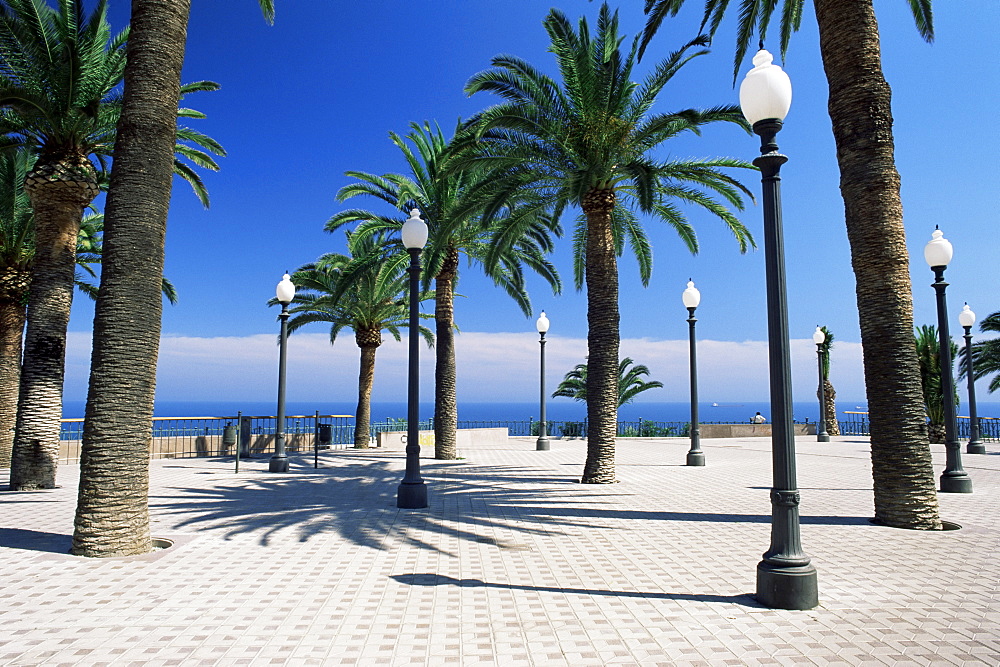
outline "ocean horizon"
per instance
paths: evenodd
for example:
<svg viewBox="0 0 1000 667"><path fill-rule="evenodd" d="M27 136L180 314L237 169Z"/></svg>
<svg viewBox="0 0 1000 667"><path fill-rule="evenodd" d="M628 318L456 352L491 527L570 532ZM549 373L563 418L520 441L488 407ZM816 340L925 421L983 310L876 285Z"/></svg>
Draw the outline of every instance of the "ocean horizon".
<svg viewBox="0 0 1000 667"><path fill-rule="evenodd" d="M240 414L253 416L273 416L276 412L276 402L242 401L156 401L154 411L155 417L231 417ZM458 406L459 421L524 421L539 419L539 404L526 402L460 402ZM748 422L758 411L770 420L770 402L731 401L727 402L699 402L699 421L703 423L722 422L739 423ZM686 402L636 402L619 408L619 421L690 422L690 405ZM286 416L312 416L318 411L324 415L355 415L356 402L317 402L287 401ZM547 421L584 421L587 407L580 402L554 399L546 404ZM371 407L372 421L377 422L405 418L407 414L406 402L373 402ZM808 402L793 402L793 417L796 422L815 422L819 413L818 401ZM848 419L848 412L867 412L867 403L863 401L837 401L838 419ZM63 418L83 418L85 401L64 401ZM1000 417L1000 402L977 402L979 417ZM429 419L433 414L433 403L421 401L419 409L420 419ZM968 408L963 404L959 409L958 415L968 415Z"/></svg>

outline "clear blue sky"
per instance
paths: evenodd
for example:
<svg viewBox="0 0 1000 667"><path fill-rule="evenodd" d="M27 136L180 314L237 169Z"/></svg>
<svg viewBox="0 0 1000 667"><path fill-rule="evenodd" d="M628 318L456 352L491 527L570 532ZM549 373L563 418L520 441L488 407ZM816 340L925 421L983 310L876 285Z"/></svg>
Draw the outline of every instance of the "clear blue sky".
<svg viewBox="0 0 1000 667"><path fill-rule="evenodd" d="M283 272L343 247L343 235L323 232L324 222L340 208L333 194L348 181L344 171L395 172L405 167L386 133L406 131L411 121L438 121L444 129L494 101L484 95L466 99L462 85L499 53L515 54L551 72L554 63L541 22L551 4L525 0L497 3L475 0L426 2L303 3L278 0L275 26L266 26L254 1L193 2L184 79L219 81L222 91L192 95L185 102L210 116L191 125L219 140L230 152L219 173L205 175L213 206L204 211L183 182L176 182L169 224L166 271L180 293L180 304L165 308L163 332L174 340L161 357L160 398L177 400L199 396L205 374L234 395L268 399L273 395L275 311L264 306ZM878 2L885 74L893 90L894 126L918 324L935 323L932 277L921 251L937 223L955 246L955 258L947 274L953 332L964 300L981 316L1000 310L996 205L1000 148L996 123L1000 6L987 0L935 3L936 42L928 46L917 34L905 1ZM652 285L642 289L633 259L621 260L621 337L638 342L624 349L676 390L653 400L684 400L686 367L656 358L668 347L682 356L688 328L680 294L690 276L703 293L698 315L698 338L718 343L716 365L709 345L700 354L709 400L766 399L764 249L743 256L717 220L690 210L702 246L699 256L691 257L666 226L649 222L655 255ZM803 339L796 357L796 400L809 400L814 369L806 342L817 322L834 330L844 358L834 360L834 380L847 400L863 400L854 281L838 183L839 179L811 2L784 64L794 87L793 107L777 140L790 161L782 169L789 312L792 339ZM462 330L458 361L478 359L474 344L497 345L488 334L524 333L526 364L538 350L532 322L473 268L463 268L455 319ZM573 291L568 238L553 257L568 288L557 298L537 279L530 284L533 303L552 319L552 383L579 360L586 332L585 295ZM660 111L738 102L732 83L733 27L723 27L711 54L691 62L662 94ZM301 383L289 385L290 398L307 401L318 389L305 379L318 373L333 375L325 400L351 400L355 394L357 349L349 332L337 342L338 368L322 369L293 344L289 354L302 365ZM755 158L759 142L735 128L720 126L670 142L662 156ZM701 4L692 0L686 13L665 23L651 45L641 71L695 35ZM235 366L261 365L247 376L208 368L239 341L213 348L214 338L267 336L259 358ZM376 399L395 400L398 356L386 341L376 380ZM71 348L67 398L83 397L85 344ZM633 36L644 24L640 1L620 3L624 31ZM70 326L78 338L91 327L92 304L78 297ZM467 369L459 385L459 400L485 400L474 369ZM570 16L596 16L598 3L565 0L558 6ZM761 207L750 205L741 217L762 245ZM127 20L128 2L113 3L112 20L118 27ZM201 361L178 350L189 344L204 351ZM759 193L759 176L748 172L743 181ZM733 374L729 359L750 365ZM378 207L378 203L355 200L351 205Z"/></svg>

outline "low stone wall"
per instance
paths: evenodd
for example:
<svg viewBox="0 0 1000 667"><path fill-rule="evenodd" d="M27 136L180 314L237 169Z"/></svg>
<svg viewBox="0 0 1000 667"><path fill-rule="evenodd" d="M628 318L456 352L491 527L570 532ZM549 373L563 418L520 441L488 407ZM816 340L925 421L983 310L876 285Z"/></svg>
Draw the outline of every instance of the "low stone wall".
<svg viewBox="0 0 1000 667"><path fill-rule="evenodd" d="M770 437L772 433L772 424L747 424L700 424L699 429L701 438L725 438L748 437ZM816 435L816 425L796 423L793 427L793 434L798 435Z"/></svg>
<svg viewBox="0 0 1000 667"><path fill-rule="evenodd" d="M479 446L505 445L509 436L507 428L474 428L470 429L457 429L456 445L459 450L470 445L474 442ZM406 431L385 431L378 434L377 447L391 449L405 449ZM433 430L419 431L419 443L422 448L433 448L435 443Z"/></svg>

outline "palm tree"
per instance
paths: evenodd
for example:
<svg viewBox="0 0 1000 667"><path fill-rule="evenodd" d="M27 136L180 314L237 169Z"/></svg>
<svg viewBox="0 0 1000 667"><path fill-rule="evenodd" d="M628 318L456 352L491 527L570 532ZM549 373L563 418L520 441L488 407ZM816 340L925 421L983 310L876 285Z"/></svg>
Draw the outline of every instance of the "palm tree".
<svg viewBox="0 0 1000 667"><path fill-rule="evenodd" d="M181 91L180 84L190 0L132 0L131 29L120 116L105 217L104 253L100 291L95 310L94 340L81 461L81 475L72 551L76 555L104 557L145 553L151 550L148 507L148 448L151 437L156 365L161 327L161 298L165 229L171 194L173 157L176 141L175 122ZM273 20L273 0L258 0L268 20Z"/></svg>
<svg viewBox="0 0 1000 667"><path fill-rule="evenodd" d="M618 378L618 407L631 403L635 396L650 389L660 388L664 386L660 381L647 381L643 380L650 372L647 366L641 364L631 367L634 362L631 358L626 357L619 363ZM575 365L573 370L567 373L551 397L567 397L579 401L587 401L587 363Z"/></svg>
<svg viewBox="0 0 1000 667"><path fill-rule="evenodd" d="M720 168L751 168L746 162L728 158L658 161L649 155L667 140L684 132L699 132L701 127L712 122L730 122L746 127L738 108L732 106L654 114L649 111L672 76L688 61L706 51L687 52L701 42L692 42L663 61L639 85L631 80L638 44L623 52L617 14L602 4L596 33L593 37L584 18L576 31L562 12L553 9L544 21L562 77L560 84L524 61L511 56L495 56L492 69L477 74L466 84L466 93L493 92L507 100L478 114L474 119L479 149L463 163L492 171L491 180L501 191L527 187L550 198L559 214L566 205L579 206L584 214L576 234L576 246L584 266L588 305L588 451L582 481L586 483L615 482L614 447L617 425L617 383L619 332L617 259L627 239L639 260L644 283L650 274L649 245L636 212L650 215L674 227L692 253L697 247L694 233L677 203L694 204L719 218L731 230L743 251L753 242L748 231L716 196L738 209L742 208L741 192L749 192Z"/></svg>
<svg viewBox="0 0 1000 667"><path fill-rule="evenodd" d="M382 343L382 330L388 331L397 341L401 340L400 329L405 329L409 320L408 279L405 263L398 260L406 255L400 254L377 263L366 262L362 267L357 260L382 250L389 241L383 234L354 239L348 234L348 245L351 255L329 253L295 271L291 280L298 288L289 312L293 315L288 323L289 333L315 322L329 323L331 345L343 328L352 329L361 354L354 440L356 449L369 447L371 394L374 380L376 350ZM433 343L433 333L428 329L420 326L420 331L430 347ZM433 298L433 294L420 294L421 300ZM343 285L345 274L350 276L349 285Z"/></svg>
<svg viewBox="0 0 1000 667"><path fill-rule="evenodd" d="M830 380L830 352L833 346L834 335L825 325L819 329L826 335L824 341L820 346L822 368L823 396L819 397L823 402L823 413L822 418L825 422L827 435L836 436L840 435L836 406L836 392Z"/></svg>
<svg viewBox="0 0 1000 667"><path fill-rule="evenodd" d="M480 198L485 185L468 172L445 170L452 151L439 128L414 123L405 138L390 132L390 138L403 154L411 175L387 174L380 176L358 171L347 172L348 176L359 179L339 190L338 200L343 201L359 195L375 197L402 211L418 208L429 223L429 242L424 255L425 273L434 279L436 338L435 391L435 458L456 459L457 398L455 352L454 291L459 272L461 254L477 265L515 300L527 318L533 311L525 287L523 266L531 268L548 281L557 294L561 284L554 268L544 255L552 249L551 234L558 233L558 227L537 202L521 194L509 197L499 209L486 216ZM365 210L342 211L331 218L326 227L329 232L351 222L363 221L356 233L364 235L398 229L403 218L381 216Z"/></svg>
<svg viewBox="0 0 1000 667"><path fill-rule="evenodd" d="M79 0L60 0L57 8L28 0L10 0L0 7L0 57L6 69L0 79L0 124L6 145L28 147L38 156L23 184L33 209L35 246L11 471L12 489L51 488L55 483L66 332L72 298L77 237L83 212L101 187L100 173L90 159L93 154L103 169L115 138L115 126L120 110L118 88L123 75L127 29L112 37L106 18L106 2L100 2L88 18ZM206 150L218 153L222 150L214 141L184 127L177 136L196 145L179 144L177 152L198 165L218 168ZM191 166L176 160L177 171L188 180L205 202L204 186ZM212 90L218 84L203 82L189 85L189 90ZM182 109L177 115L199 117L201 113Z"/></svg>
<svg viewBox="0 0 1000 667"><path fill-rule="evenodd" d="M940 344L937 328L933 326L918 326L915 335L915 346L921 373L921 386L924 402L930 442L938 444L946 443L944 396L942 384L940 360ZM958 348L954 342L950 342L953 360L957 358ZM955 405L960 404L957 388L953 387Z"/></svg>
<svg viewBox="0 0 1000 667"><path fill-rule="evenodd" d="M820 50L829 87L829 108L841 174L840 187L845 205L845 217L854 268L868 398L874 486L875 520L881 524L912 529L940 529L941 525L919 382L919 365L911 342L914 327L909 264L900 196L900 182L894 159L890 88L883 75L877 22L872 0L813 0L820 39ZM734 78L755 31L764 39L778 0L740 0ZM647 23L643 40L648 41L665 17L676 13L685 0L646 0ZM782 55L786 53L791 33L799 28L804 0L783 0L780 26ZM933 39L931 0L908 0L919 32L928 42ZM729 4L729 0L706 0L702 28L714 35Z"/></svg>
<svg viewBox="0 0 1000 667"><path fill-rule="evenodd" d="M1000 388L1000 339L991 339L977 342L972 344L973 362L973 374L975 381L994 374L988 385L988 391L992 393ZM988 316L980 322L980 332L1000 332L1000 310ZM959 378L966 378L966 349L964 345L960 351L961 361Z"/></svg>

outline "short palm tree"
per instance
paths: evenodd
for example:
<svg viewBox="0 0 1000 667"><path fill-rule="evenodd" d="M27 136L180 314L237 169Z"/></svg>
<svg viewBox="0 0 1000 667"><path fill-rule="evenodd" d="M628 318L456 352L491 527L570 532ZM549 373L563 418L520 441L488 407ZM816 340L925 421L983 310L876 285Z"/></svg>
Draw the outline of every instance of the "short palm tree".
<svg viewBox="0 0 1000 667"><path fill-rule="evenodd" d="M820 346L822 368L823 396L817 398L822 398L823 404L823 413L822 418L825 422L827 434L833 436L840 435L836 406L836 391L830 380L830 364L831 358L830 353L833 346L834 335L825 325L819 329L825 334L824 342Z"/></svg>
<svg viewBox="0 0 1000 667"><path fill-rule="evenodd" d="M619 364L618 379L618 407L628 404L640 393L656 388L660 388L664 386L661 382L653 380L647 381L642 378L649 376L650 371L647 366L641 364L633 366L634 361L626 356ZM582 363L566 374L551 397L567 397L579 401L587 401L587 363Z"/></svg>
<svg viewBox="0 0 1000 667"><path fill-rule="evenodd" d="M558 232L558 227L540 204L531 200L523 193L508 198L489 216L484 215L481 190L486 187L470 173L449 171L445 167L451 156L449 143L439 128L414 123L406 137L390 132L390 138L403 155L409 168L409 175L389 173L381 176L353 170L346 174L358 180L339 190L338 199L342 201L361 195L374 197L403 212L418 208L429 225L429 240L424 255L425 274L434 280L436 336L435 393L435 458L456 459L457 395L455 352L454 290L459 273L461 255L477 265L515 300L527 317L531 315L532 309L525 286L524 267L530 268L547 280L557 294L561 287L556 271L544 255L552 249L551 235ZM326 227L329 232L349 223L361 221L356 233L366 235L398 229L404 217L379 215L366 210L353 209L340 212L331 218Z"/></svg>
<svg viewBox="0 0 1000 667"><path fill-rule="evenodd" d="M619 321L617 260L627 240L639 260L642 279L647 281L651 267L649 245L638 214L651 216L672 226L693 253L698 244L680 204L695 205L719 219L730 229L743 251L753 243L750 233L725 205L742 210L745 188L723 169L752 167L731 157L700 160L658 160L650 155L672 138L720 121L746 126L738 107L730 106L652 114L651 110L667 83L687 62L706 51L688 52L703 41L689 44L655 66L640 84L632 81L638 43L623 51L617 13L601 5L595 35L582 18L576 31L563 13L553 9L544 21L563 81L558 82L514 56L496 56L492 68L473 76L466 86L466 93L493 92L506 100L472 118L477 147L460 166L491 172L491 181L500 192L528 188L549 198L558 214L567 206L579 206L584 213L577 230L578 266L584 267L588 304L588 451L582 479L586 484L615 482L614 447L617 426Z"/></svg>
<svg viewBox="0 0 1000 667"><path fill-rule="evenodd" d="M972 343L973 365L973 377L977 380L993 375L988 385L988 391L992 393L1000 389L1000 338L995 338ZM1000 311L991 314L981 321L979 327L981 332L1000 332ZM960 366L960 378L966 378L966 349L964 345L960 352L962 362Z"/></svg>
<svg viewBox="0 0 1000 667"><path fill-rule="evenodd" d="M340 331L346 328L354 331L356 343L361 352L354 440L356 448L367 448L369 444L371 396L374 378L376 351L382 343L382 330L388 331L398 342L401 338L400 330L406 328L409 320L408 278L405 263L397 261L406 254L380 262L359 265L357 260L381 251L390 240L381 235L352 239L349 234L348 245L351 255L329 253L295 271L291 279L298 289L289 311L292 315L287 325L290 333L312 323L321 322L330 324L330 343L334 343ZM420 326L420 331L430 347L433 343L433 333L428 329ZM433 294L420 294L421 299L433 298ZM345 273L349 276L349 285L344 284Z"/></svg>
<svg viewBox="0 0 1000 667"><path fill-rule="evenodd" d="M83 212L100 190L100 173L90 157L95 157L103 171L116 136L116 125L121 111L120 88L125 66L125 44L128 28L113 36L106 19L106 0L101 0L88 17L80 0L59 0L55 9L40 0L8 0L0 5L0 123L4 145L29 147L37 157L23 185L34 213L34 254L10 483L13 489L49 488L54 485L64 369L66 331L72 299L77 238ZM188 128L178 128L176 152L198 166L218 168L208 152L222 154L219 144ZM192 166L175 158L175 170L188 181L206 204L204 187ZM188 91L217 89L211 81L188 85ZM200 117L201 113L184 109L177 112L182 117Z"/></svg>
<svg viewBox="0 0 1000 667"><path fill-rule="evenodd" d="M933 326L920 326L916 328L915 343L921 374L921 384L928 425L930 443L942 444L946 440L944 394L942 384L940 357L940 344L937 328ZM953 361L957 358L958 348L954 342L950 342ZM957 406L959 402L958 390L953 386L954 393L953 400Z"/></svg>

